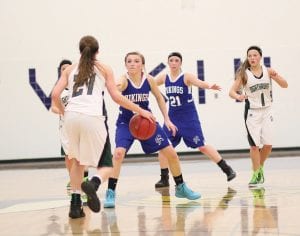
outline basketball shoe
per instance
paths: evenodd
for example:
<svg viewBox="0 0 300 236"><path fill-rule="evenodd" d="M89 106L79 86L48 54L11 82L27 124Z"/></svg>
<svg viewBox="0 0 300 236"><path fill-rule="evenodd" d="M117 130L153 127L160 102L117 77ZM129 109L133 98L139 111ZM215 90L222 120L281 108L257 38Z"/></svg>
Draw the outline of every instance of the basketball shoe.
<svg viewBox="0 0 300 236"><path fill-rule="evenodd" d="M200 193L195 192L188 188L189 187L185 184L187 183L183 183L176 186L175 191L175 196L179 198L186 198L190 200L194 200L199 198L201 197Z"/></svg>
<svg viewBox="0 0 300 236"><path fill-rule="evenodd" d="M115 191L111 189L107 189L106 193L106 197L104 203L104 208L115 208Z"/></svg>
<svg viewBox="0 0 300 236"><path fill-rule="evenodd" d="M232 167L228 165L226 172L227 178L228 183L230 181L236 177L236 172L231 168Z"/></svg>
<svg viewBox="0 0 300 236"><path fill-rule="evenodd" d="M248 187L255 187L259 185L260 184L260 180L259 169L255 171L254 171L252 175L252 177L248 185L250 186Z"/></svg>
<svg viewBox="0 0 300 236"><path fill-rule="evenodd" d="M263 184L265 180L264 175L264 173L263 166L260 166L258 175L259 179L259 183L262 184Z"/></svg>
<svg viewBox="0 0 300 236"><path fill-rule="evenodd" d="M97 189L93 181L88 180L84 182L82 182L81 186L82 190L87 196L87 204L90 209L94 212L99 212L100 210L100 201L97 195Z"/></svg>
<svg viewBox="0 0 300 236"><path fill-rule="evenodd" d="M155 184L155 188L158 188L169 187L169 175L161 175L161 179Z"/></svg>
<svg viewBox="0 0 300 236"><path fill-rule="evenodd" d="M70 206L69 217L73 219L80 218L85 216L85 214L83 210L82 205L80 194L76 194L74 192L71 196L71 202Z"/></svg>

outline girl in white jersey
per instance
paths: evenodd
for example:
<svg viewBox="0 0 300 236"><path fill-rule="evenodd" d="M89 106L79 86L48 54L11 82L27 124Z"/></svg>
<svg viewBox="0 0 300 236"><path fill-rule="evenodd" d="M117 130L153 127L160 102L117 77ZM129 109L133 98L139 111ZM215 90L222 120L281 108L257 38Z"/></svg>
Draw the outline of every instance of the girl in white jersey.
<svg viewBox="0 0 300 236"><path fill-rule="evenodd" d="M59 117L59 133L61 145L61 155L64 156L65 156L65 164L68 171L69 174L70 172L71 166L71 162L69 158L68 157L68 140L64 125L64 118L61 114ZM58 68L58 75L60 78L60 76L65 69L73 63L69 60L65 59L61 61ZM62 92L61 97L61 101L64 106L66 106L68 102L68 90L66 89ZM52 106L51 105L51 110L56 113L58 113L58 111L54 109L56 108ZM68 183L67 188L69 187L70 189L70 183Z"/></svg>
<svg viewBox="0 0 300 236"><path fill-rule="evenodd" d="M273 120L271 109L272 99L272 81L275 81L281 88L287 88L289 83L273 69L261 65L262 51L258 46L250 46L247 51L247 58L241 65L236 74L236 78L229 92L230 97L239 101L245 101L245 113L244 115L246 128L248 135L248 139L250 147L250 155L252 163L253 174L248 186L255 186L263 183L264 179L263 166L272 149L272 141L271 137ZM240 93L241 89L244 93Z"/></svg>
<svg viewBox="0 0 300 236"><path fill-rule="evenodd" d="M52 92L52 103L65 118L65 125L69 141L69 154L73 159L70 176L72 193L69 217L74 218L85 217L82 207L81 196L81 185L85 166L90 166L97 167L102 152L106 141L107 131L105 124L105 114L103 114L103 97L105 86L115 102L149 119L154 123L155 119L151 112L143 109L131 102L119 92L115 84L112 70L106 65L96 60L99 47L98 42L93 36L84 36L79 43L79 48L81 56L78 64L73 64L64 70L58 82ZM107 164L102 166L99 178L100 182L106 180L112 171L112 164ZM68 105L65 110L60 98L61 94L67 86L69 90L69 98ZM94 201L95 196L86 192L88 199L87 205ZM92 206L100 208L100 202L98 206ZM112 163L107 161L104 163Z"/></svg>

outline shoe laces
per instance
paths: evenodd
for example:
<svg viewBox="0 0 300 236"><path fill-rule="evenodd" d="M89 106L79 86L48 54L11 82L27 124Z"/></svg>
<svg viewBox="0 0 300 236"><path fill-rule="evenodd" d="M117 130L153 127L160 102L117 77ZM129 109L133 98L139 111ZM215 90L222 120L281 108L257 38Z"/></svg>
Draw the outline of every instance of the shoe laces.
<svg viewBox="0 0 300 236"><path fill-rule="evenodd" d="M250 182L256 182L259 178L259 171L255 171L253 174Z"/></svg>
<svg viewBox="0 0 300 236"><path fill-rule="evenodd" d="M188 187L184 182L181 187L185 193L190 193L190 194L194 192L190 189Z"/></svg>
<svg viewBox="0 0 300 236"><path fill-rule="evenodd" d="M115 194L114 191L109 189L107 192L107 198L114 198Z"/></svg>

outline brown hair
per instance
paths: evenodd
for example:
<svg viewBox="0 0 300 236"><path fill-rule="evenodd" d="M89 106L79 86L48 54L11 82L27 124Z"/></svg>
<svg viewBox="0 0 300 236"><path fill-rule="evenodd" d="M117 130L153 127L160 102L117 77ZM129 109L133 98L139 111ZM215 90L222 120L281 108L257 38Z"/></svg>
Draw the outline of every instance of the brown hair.
<svg viewBox="0 0 300 236"><path fill-rule="evenodd" d="M176 57L180 58L180 59L182 63L182 55L178 52L171 52L168 56L168 61L170 57L176 56Z"/></svg>
<svg viewBox="0 0 300 236"><path fill-rule="evenodd" d="M98 51L99 47L98 41L92 36L85 36L83 37L82 37L79 43L79 48L81 55L78 68L78 74L74 84L73 90L76 91L78 87L79 87L85 84L88 84L89 79L93 76L94 72L94 66L95 56Z"/></svg>
<svg viewBox="0 0 300 236"><path fill-rule="evenodd" d="M239 77L241 78L242 84L243 86L246 85L247 81L246 69L250 67L250 65L247 58L246 58L244 62L242 62L236 72L236 78Z"/></svg>
<svg viewBox="0 0 300 236"><path fill-rule="evenodd" d="M247 54L246 58L243 63L242 62L238 69L236 73L236 78L239 77L240 77L242 81L242 85L244 86L247 82L247 78L246 71L250 66L249 62L248 61L248 52L251 50L257 50L261 57L262 55L262 51L260 47L256 46L250 46L247 50Z"/></svg>

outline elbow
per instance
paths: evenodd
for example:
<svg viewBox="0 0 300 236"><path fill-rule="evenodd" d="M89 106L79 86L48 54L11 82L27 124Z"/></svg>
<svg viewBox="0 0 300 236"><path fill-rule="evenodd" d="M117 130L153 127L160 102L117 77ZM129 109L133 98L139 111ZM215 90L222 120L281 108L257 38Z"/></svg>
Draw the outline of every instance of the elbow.
<svg viewBox="0 0 300 236"><path fill-rule="evenodd" d="M234 96L231 90L228 94L230 98L234 98Z"/></svg>
<svg viewBox="0 0 300 236"><path fill-rule="evenodd" d="M59 95L56 91L52 91L51 96L52 101L55 100L59 98L60 94Z"/></svg>

